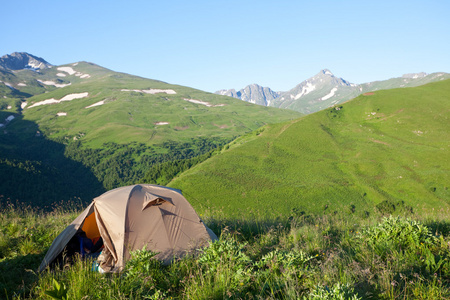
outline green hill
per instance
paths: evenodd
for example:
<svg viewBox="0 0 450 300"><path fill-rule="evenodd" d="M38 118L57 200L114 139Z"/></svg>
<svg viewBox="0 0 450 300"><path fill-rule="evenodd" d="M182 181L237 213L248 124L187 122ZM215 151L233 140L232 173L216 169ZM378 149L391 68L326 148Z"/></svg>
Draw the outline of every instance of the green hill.
<svg viewBox="0 0 450 300"><path fill-rule="evenodd" d="M119 143L138 142L153 144L168 140L187 141L200 136L209 137L223 137L230 138L258 128L267 123L271 123L293 118L300 115L286 110L269 109L255 105L249 105L233 98L225 97L182 86L172 85L162 82L110 71L90 63L78 63L77 65L63 66L83 75L79 76L67 74L63 82L70 82L71 85L29 98L23 111L24 119L36 122L45 134L54 138L59 137L72 138L82 132L83 143L92 147L101 147L104 142L115 142ZM81 98L48 105L32 106L49 99L59 100L76 93ZM46 78L52 73L58 72L59 67L40 71ZM90 77L80 78L85 75Z"/></svg>
<svg viewBox="0 0 450 300"><path fill-rule="evenodd" d="M306 212L339 211L343 209L351 213L370 214L377 205L380 210L389 210L400 207L408 209L448 209L450 202L450 154L448 142L450 138L449 114L450 81L446 80L419 87L380 91L362 95L344 104L292 121L268 126L238 139L225 148L220 155L215 156L189 170L171 182L170 186L182 189L195 205L200 206L204 210L221 208L225 215L241 214L284 215Z"/></svg>
<svg viewBox="0 0 450 300"><path fill-rule="evenodd" d="M81 197L83 201L89 201L104 190L139 182L151 168L170 161L191 160L186 165L193 165L193 158L203 155L241 135L256 129L268 123L274 123L297 118L301 114L288 110L263 107L243 102L237 99L213 94L190 88L112 71L91 63L77 63L37 70L24 69L16 70L0 69L0 172L0 194L11 199L42 205L65 199ZM28 182L31 186L26 189L16 189L17 182ZM174 174L185 168L174 169ZM165 174L164 180L171 180Z"/></svg>

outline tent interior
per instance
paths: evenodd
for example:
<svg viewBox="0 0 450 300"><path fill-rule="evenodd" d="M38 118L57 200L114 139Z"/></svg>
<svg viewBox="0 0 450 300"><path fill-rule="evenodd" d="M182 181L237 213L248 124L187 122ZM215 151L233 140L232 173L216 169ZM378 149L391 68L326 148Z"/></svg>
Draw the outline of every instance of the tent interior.
<svg viewBox="0 0 450 300"><path fill-rule="evenodd" d="M75 232L74 230L72 235L62 251L58 254L54 260L49 263L50 267L54 267L56 266L63 267L67 267L74 262L73 261L75 255L79 255L84 256L84 251L86 251L94 257L98 256L99 252L101 252L103 245L99 246L95 251L92 251L92 246L97 245L101 237L97 224L95 216L95 211L92 211L84 220L81 226ZM85 240L84 246L80 243L81 239ZM90 243L86 243L86 238L90 239ZM83 251L82 246L84 249Z"/></svg>

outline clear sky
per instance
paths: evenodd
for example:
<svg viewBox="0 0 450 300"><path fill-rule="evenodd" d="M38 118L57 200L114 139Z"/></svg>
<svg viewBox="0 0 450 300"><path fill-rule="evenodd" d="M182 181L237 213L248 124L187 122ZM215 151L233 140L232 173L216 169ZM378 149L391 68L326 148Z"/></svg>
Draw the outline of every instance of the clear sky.
<svg viewBox="0 0 450 300"><path fill-rule="evenodd" d="M282 0L264 1L229 0L153 1L84 0L70 1L5 1L0 4L2 30L0 34L0 56L23 51L43 58L55 65L84 61L92 62L112 70L196 88L211 92L221 89L240 89L249 84L256 83L280 91L288 90L327 67L336 75L354 83L360 83L400 76L404 73L450 71L450 0L436 0L320 1Z"/></svg>

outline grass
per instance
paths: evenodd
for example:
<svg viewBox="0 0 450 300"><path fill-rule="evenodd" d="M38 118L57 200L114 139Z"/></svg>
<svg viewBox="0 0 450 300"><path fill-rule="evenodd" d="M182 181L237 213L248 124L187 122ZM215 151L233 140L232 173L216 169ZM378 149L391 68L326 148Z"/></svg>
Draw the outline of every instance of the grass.
<svg viewBox="0 0 450 300"><path fill-rule="evenodd" d="M375 206L385 201L404 204L414 210L421 209L432 211L436 207L450 207L449 175L450 166L448 141L450 137L447 115L449 107L450 80L418 87L375 92L369 96L361 96L342 105L284 123L270 125L238 139L226 146L220 155L215 156L187 171L172 181L169 185L182 190L200 207L200 211L213 207L222 207L229 216L238 213L245 207L248 212L264 207L271 213L287 215L294 209L318 213L325 209L332 211L354 210L356 214L362 215L373 212Z"/></svg>
<svg viewBox="0 0 450 300"><path fill-rule="evenodd" d="M166 267L151 257L155 254L144 249L134 252L123 273L106 275L91 271L93 262L78 260L69 269L46 271L38 275L35 271L52 240L79 213L73 209L65 210L59 207L47 213L10 206L3 210L0 226L2 250L0 281L2 297L9 299L242 299L445 299L450 297L450 255L447 250L450 239L450 223L448 210L441 210L432 216L421 212L400 216L384 216L379 213L363 218L348 214L330 214L302 215L289 219L285 217L272 221L256 217L250 221L244 216L237 218L218 217L224 212L214 212L202 218L220 237L219 241L194 256L185 257Z"/></svg>
<svg viewBox="0 0 450 300"><path fill-rule="evenodd" d="M168 140L187 141L198 136L231 138L256 129L267 123L273 123L300 117L300 113L292 111L266 107L250 104L237 99L213 94L182 86L168 84L163 82L111 71L92 64L82 62L71 68L92 76L83 79L74 75L63 77L63 81L72 82L70 86L49 90L46 94L39 89L34 96L27 99L28 105L51 98L60 99L66 95L73 93L90 92L88 97L51 105L46 105L30 108L26 108L22 111L25 120L36 122L44 134L51 138L74 137L80 132L84 133L83 142L87 147L99 148L106 142L127 143L133 141L140 142L150 145ZM54 68L42 71L40 75L23 72L18 74L54 80L58 71ZM170 89L176 91L176 95L161 93L153 95L133 91L125 92L121 89L137 90L148 89ZM224 106L209 107L199 104L191 103L183 99L194 99ZM100 101L105 101L104 105L86 109L85 107ZM58 117L57 112L66 112L68 116ZM154 125L158 122L168 122L168 125Z"/></svg>

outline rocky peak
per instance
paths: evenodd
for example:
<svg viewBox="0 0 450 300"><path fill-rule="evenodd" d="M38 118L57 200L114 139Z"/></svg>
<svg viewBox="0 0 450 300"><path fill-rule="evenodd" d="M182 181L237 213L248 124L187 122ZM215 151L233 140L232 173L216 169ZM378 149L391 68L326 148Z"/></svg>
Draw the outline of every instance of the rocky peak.
<svg viewBox="0 0 450 300"><path fill-rule="evenodd" d="M279 93L274 91L267 87L263 87L257 84L251 84L238 91L234 89L226 90L222 90L215 92L217 94L229 96L248 102L265 106L269 106L271 102L279 96Z"/></svg>
<svg viewBox="0 0 450 300"><path fill-rule="evenodd" d="M323 75L334 76L334 75L331 71L327 69L324 69L320 71L319 74L319 75Z"/></svg>
<svg viewBox="0 0 450 300"><path fill-rule="evenodd" d="M52 65L43 59L30 54L25 52L13 52L15 53L5 55L0 58L0 67L5 69L14 70L29 69L36 70L50 68Z"/></svg>

